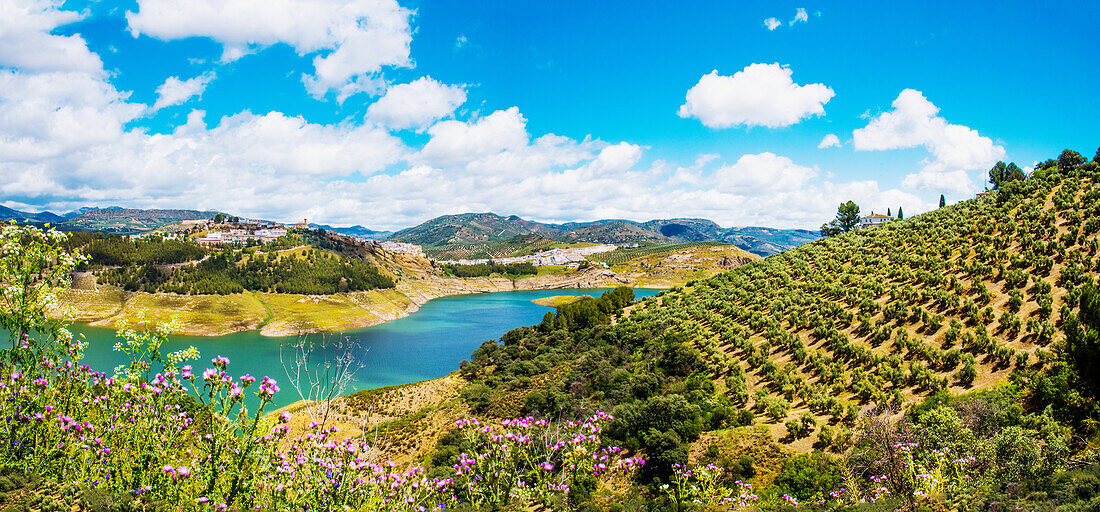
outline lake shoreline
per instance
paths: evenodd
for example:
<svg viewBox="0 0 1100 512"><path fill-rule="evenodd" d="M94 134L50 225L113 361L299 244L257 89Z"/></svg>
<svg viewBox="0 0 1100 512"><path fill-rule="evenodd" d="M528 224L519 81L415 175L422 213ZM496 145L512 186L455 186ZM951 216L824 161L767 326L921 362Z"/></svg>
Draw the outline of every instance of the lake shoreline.
<svg viewBox="0 0 1100 512"><path fill-rule="evenodd" d="M618 286L653 289L665 289L683 283L658 281L639 283L637 278L626 277L604 269L592 269L565 275L546 275L511 279L499 277L461 278L430 276L401 280L394 289L316 296L248 292L230 295L184 296L160 293L126 292L108 287L99 287L95 290L71 290L61 301L68 319L94 327L115 328L124 323L137 321L144 313L147 321L164 321L174 318L181 319L182 328L172 334L191 336L216 337L234 333L256 331L262 336L275 337L342 332L374 326L409 316L431 300L449 296L518 291L612 288Z"/></svg>
<svg viewBox="0 0 1100 512"><path fill-rule="evenodd" d="M171 334L160 350L166 354L194 346L200 354L196 367L206 364L213 356L224 356L230 360L235 375L269 376L278 380L283 390L273 406L281 407L299 400L293 384L295 372L287 372L288 365L292 370L301 356L297 347L304 342L312 347L309 351L314 362L331 361L351 354L358 368L347 392L411 383L442 377L458 369L461 362L486 341L496 339L511 329L537 324L550 309L533 303L532 299L557 295L599 295L608 288L568 290L530 290L444 296L425 304L415 314L379 325L328 335L273 337L261 335L257 330L230 333L220 337ZM76 322L68 327L73 335L85 343L83 364L107 370L129 362L128 356L113 349L119 339L112 328ZM636 289L639 298L656 295L660 289Z"/></svg>

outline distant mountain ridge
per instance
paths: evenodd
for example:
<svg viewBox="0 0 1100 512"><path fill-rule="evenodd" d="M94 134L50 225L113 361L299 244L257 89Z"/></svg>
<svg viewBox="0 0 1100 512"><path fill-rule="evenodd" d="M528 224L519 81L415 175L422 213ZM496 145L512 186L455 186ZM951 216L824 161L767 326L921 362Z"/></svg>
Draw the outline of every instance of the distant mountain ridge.
<svg viewBox="0 0 1100 512"><path fill-rule="evenodd" d="M95 231L109 233L129 234L150 231L163 226L187 220L197 220L210 219L221 212L213 211L203 211L179 209L131 209L115 207L107 208L88 208L78 215L58 224L61 229L73 231Z"/></svg>
<svg viewBox="0 0 1100 512"><path fill-rule="evenodd" d="M763 227L740 227L724 228L711 220L695 218L656 219L645 222L617 219L551 224L527 220L515 215L507 216L486 212L439 216L421 224L395 232L374 230L360 225L338 227L311 223L312 227L370 239L411 243L424 246L430 255L433 247L492 243L525 236L529 246L531 235L559 242L628 243L664 243L717 242L728 243L760 256L775 254L819 238L818 232L799 229L778 229ZM130 234L141 233L186 220L210 219L221 212L178 209L133 209L114 206L102 208L85 207L60 215L50 212L31 213L0 206L0 219L53 224L64 230Z"/></svg>
<svg viewBox="0 0 1100 512"><path fill-rule="evenodd" d="M712 241L732 244L758 255L767 256L818 239L818 232L798 229L779 229L760 227L742 227L724 228L710 220L693 218L657 219L645 222L617 219L557 224L547 224L526 220L514 215L506 217L491 213L469 213L437 217L417 226L398 231L387 240L417 244L427 247L508 240L518 236L535 235L566 242L629 243L679 243Z"/></svg>
<svg viewBox="0 0 1100 512"><path fill-rule="evenodd" d="M321 224L315 224L311 223L309 227L322 229L350 236L356 236L368 239L377 240L383 240L395 233L392 231L380 231L367 228L361 225L357 225L346 227L337 227Z"/></svg>
<svg viewBox="0 0 1100 512"><path fill-rule="evenodd" d="M24 221L57 223L65 219L64 217L48 211L37 213L25 212L13 209L0 205L0 220L6 221L11 220L22 222Z"/></svg>

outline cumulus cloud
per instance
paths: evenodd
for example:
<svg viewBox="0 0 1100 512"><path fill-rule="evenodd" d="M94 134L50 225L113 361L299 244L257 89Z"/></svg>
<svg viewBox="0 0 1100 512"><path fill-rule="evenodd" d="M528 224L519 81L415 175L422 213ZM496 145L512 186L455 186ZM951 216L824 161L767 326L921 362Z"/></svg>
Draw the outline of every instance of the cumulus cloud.
<svg viewBox="0 0 1100 512"><path fill-rule="evenodd" d="M277 43L287 43L302 55L313 55L314 74L303 76L303 81L311 94L320 97L334 90L341 99L359 92L377 90L381 84L375 77L386 66L411 67L410 52L412 33L409 20L413 13L393 0L286 0L275 2L260 0L198 0L187 2L171 0L138 0L138 10L125 15L134 37L144 34L164 41L192 37L208 37L223 44L223 61L231 61Z"/></svg>
<svg viewBox="0 0 1100 512"><path fill-rule="evenodd" d="M517 107L512 107L506 110L497 111L487 116L469 123L455 120L439 122L428 129L430 139L419 153L418 159L430 165L441 166L475 162L481 159L497 155L507 150L515 150L527 145L526 119L519 111Z"/></svg>
<svg viewBox="0 0 1100 512"><path fill-rule="evenodd" d="M772 17L764 19L764 25L769 31L773 31L782 25L782 22L776 18Z"/></svg>
<svg viewBox="0 0 1100 512"><path fill-rule="evenodd" d="M280 112L254 113L246 111L213 119L194 109L183 124L168 133L150 133L131 124L149 109L109 83L102 66L81 39L64 38L78 57L62 65L29 65L0 70L0 166L4 171L0 194L5 205L66 211L83 206L111 206L216 209L246 216L286 221L304 217L336 225L360 224L390 229L410 226L440 214L487 210L548 221L695 216L711 218L723 225L761 225L777 227L815 227L834 215L837 203L850 198L867 205L902 205L911 215L928 208L908 192L879 189L875 181L832 183L814 166L772 153L733 155L727 160L716 154L699 155L687 168L663 162L646 162L646 148L630 142L529 133L525 117L516 106L466 120L445 119L462 100L458 89L425 79L391 87L366 122L316 123ZM22 35L34 40L75 15L59 11L56 3L30 3L54 20ZM411 147L388 131L388 125L426 127L425 142ZM161 104L186 101L198 87L180 82L161 88ZM401 99L417 85L442 97L433 101ZM0 55L13 55L21 43L6 36L0 36Z"/></svg>
<svg viewBox="0 0 1100 512"><path fill-rule="evenodd" d="M773 128L789 126L811 116L825 114L824 106L835 94L832 89L820 83L800 85L792 81L792 69L777 63L771 64L755 63L730 76L719 75L716 70L704 76L687 92L685 103L679 108L678 115L684 118L694 117L709 128L726 128L736 126L765 126Z"/></svg>
<svg viewBox="0 0 1100 512"><path fill-rule="evenodd" d="M966 171L986 169L1005 156L1004 147L994 144L991 139L966 126L948 123L943 117L938 116L939 108L926 99L922 92L905 88L892 103L893 110L872 117L867 126L853 131L853 141L856 151L872 151L924 147L930 154L922 163L922 167L918 172L907 175L903 182L903 186L910 189L927 190L944 190L961 194L973 192L976 188Z"/></svg>
<svg viewBox="0 0 1100 512"><path fill-rule="evenodd" d="M421 77L415 81L390 87L383 96L368 108L367 117L376 122L394 129L421 128L439 119L450 116L456 108L466 101L466 93L463 87L443 84L429 77Z"/></svg>
<svg viewBox="0 0 1100 512"><path fill-rule="evenodd" d="M840 141L837 135L833 134L826 134L820 142L817 147L820 149L825 148L836 147L840 147L841 145Z"/></svg>
<svg viewBox="0 0 1100 512"><path fill-rule="evenodd" d="M760 194L799 189L811 178L816 177L817 173L815 169L795 164L791 159L768 152L757 154L747 154L740 157L734 164L722 166L714 172L715 183L720 191Z"/></svg>
<svg viewBox="0 0 1100 512"><path fill-rule="evenodd" d="M207 73L185 80L181 80L175 76L168 77L165 82L156 89L157 98L151 110L156 111L166 107L181 104L193 97L201 96L207 86L215 77L214 73Z"/></svg>
<svg viewBox="0 0 1100 512"><path fill-rule="evenodd" d="M0 75L0 161L15 162L38 162L115 141L125 135L124 125L139 116L145 109L145 105L126 103L127 96L104 81L100 75L73 71L67 72L25 73L14 70L1 70Z"/></svg>
<svg viewBox="0 0 1100 512"><path fill-rule="evenodd" d="M63 71L100 72L102 67L100 58L88 49L83 38L79 35L63 36L49 34L53 29L79 21L83 15L72 11L61 10L63 0L0 0L0 66L8 66L36 72Z"/></svg>

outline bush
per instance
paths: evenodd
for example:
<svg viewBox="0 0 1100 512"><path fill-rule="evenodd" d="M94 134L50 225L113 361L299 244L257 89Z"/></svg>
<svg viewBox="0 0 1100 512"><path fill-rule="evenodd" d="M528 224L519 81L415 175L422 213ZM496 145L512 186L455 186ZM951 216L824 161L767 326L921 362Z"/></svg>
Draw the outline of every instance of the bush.
<svg viewBox="0 0 1100 512"><path fill-rule="evenodd" d="M779 474L773 484L776 492L789 495L797 498L801 501L826 498L830 492L835 491L843 487L847 476L842 460L820 452L796 455L785 461Z"/></svg>

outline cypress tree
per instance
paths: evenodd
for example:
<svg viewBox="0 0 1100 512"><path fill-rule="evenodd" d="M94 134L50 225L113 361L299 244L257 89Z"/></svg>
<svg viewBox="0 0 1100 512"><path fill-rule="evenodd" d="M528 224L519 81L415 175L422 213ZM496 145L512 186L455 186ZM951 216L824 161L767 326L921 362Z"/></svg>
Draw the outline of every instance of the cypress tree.
<svg viewBox="0 0 1100 512"><path fill-rule="evenodd" d="M942 194L941 194L939 202L939 207L941 208L945 206L946 204L945 200L945 196Z"/></svg>

